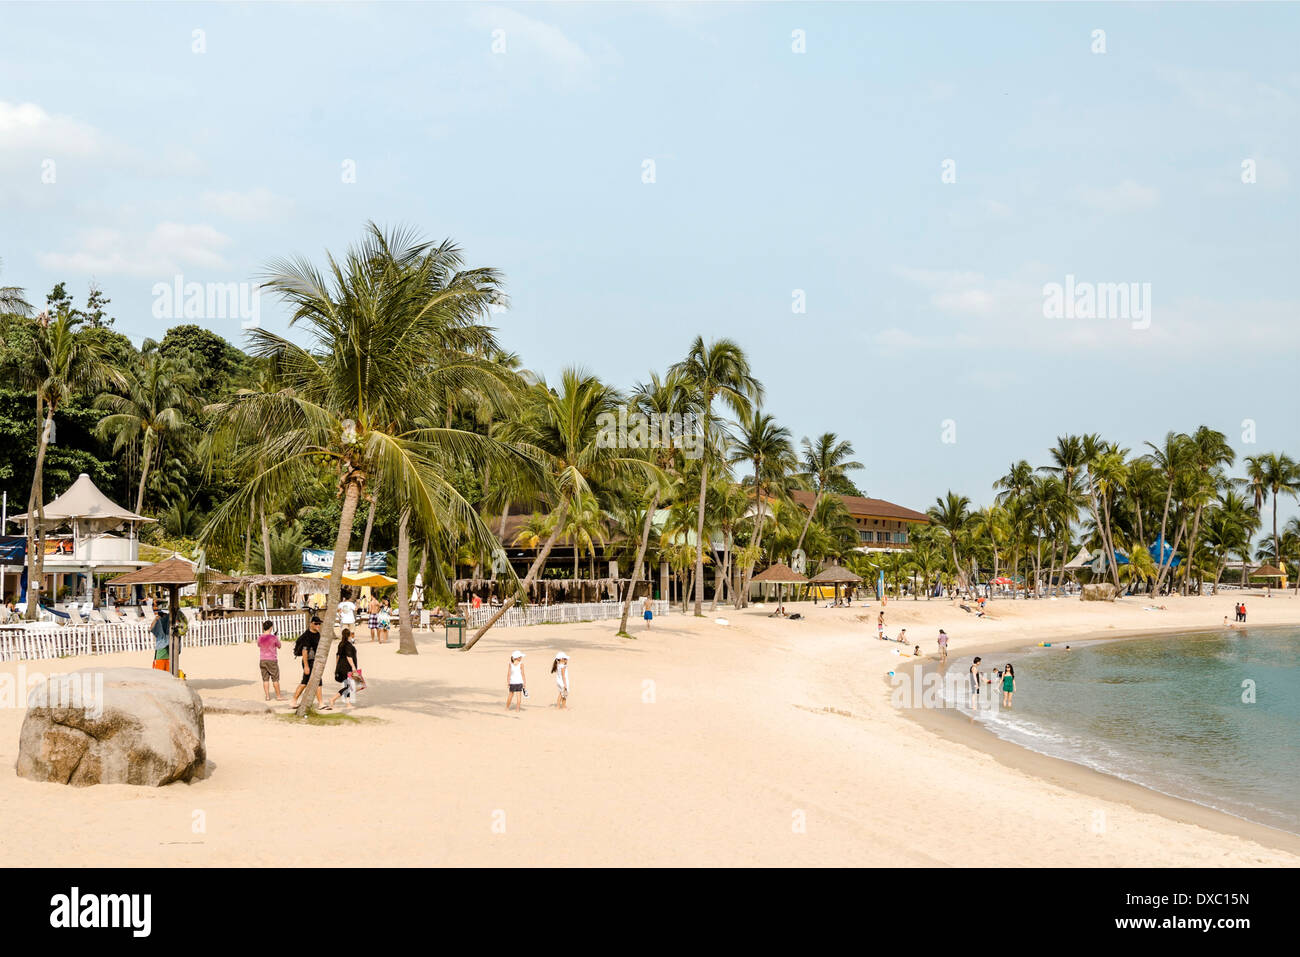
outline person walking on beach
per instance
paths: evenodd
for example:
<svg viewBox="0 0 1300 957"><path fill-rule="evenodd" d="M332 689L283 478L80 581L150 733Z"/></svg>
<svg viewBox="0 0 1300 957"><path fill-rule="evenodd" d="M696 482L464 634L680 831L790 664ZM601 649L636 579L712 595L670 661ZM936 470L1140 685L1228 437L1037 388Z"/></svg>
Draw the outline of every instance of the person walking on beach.
<svg viewBox="0 0 1300 957"><path fill-rule="evenodd" d="M526 677L523 662L524 652L516 650L511 653L507 674L508 697L506 707L506 711L510 709L512 700L518 696L516 707L517 712L521 711L524 692L526 688Z"/></svg>
<svg viewBox="0 0 1300 957"><path fill-rule="evenodd" d="M343 627L356 627L357 606L345 595L337 607L338 623Z"/></svg>
<svg viewBox="0 0 1300 957"><path fill-rule="evenodd" d="M941 664L946 663L949 639L944 629L939 629L938 644Z"/></svg>
<svg viewBox="0 0 1300 957"><path fill-rule="evenodd" d="M1247 619L1247 611L1246 606L1244 600L1240 606L1240 622L1245 623Z"/></svg>
<svg viewBox="0 0 1300 957"><path fill-rule="evenodd" d="M352 639L352 630L345 628L342 632L336 658L335 679L340 682L340 688L325 706L323 710L332 710L335 702L342 698L349 709L355 708L354 700L356 689L354 674L358 672L356 647Z"/></svg>
<svg viewBox="0 0 1300 957"><path fill-rule="evenodd" d="M278 650L282 643L278 636L274 631L272 622L266 619L262 625L262 632L258 639L259 651L259 668L264 690L265 699L269 701L271 687L273 683L276 700L283 700L279 681Z"/></svg>
<svg viewBox="0 0 1300 957"><path fill-rule="evenodd" d="M883 639L884 623L885 625L883 608L878 614L877 624L878 638Z"/></svg>
<svg viewBox="0 0 1300 957"><path fill-rule="evenodd" d="M307 686L309 681L319 643L321 618L313 616L308 625L307 629L299 638L295 644L294 655L300 661L302 668L302 675L300 683L293 696L291 703L296 707L299 698ZM323 694L319 684L316 689L316 697L318 706L323 703Z"/></svg>
<svg viewBox="0 0 1300 957"><path fill-rule="evenodd" d="M652 600L648 595L643 602L643 618L646 629L650 628L653 617Z"/></svg>
<svg viewBox="0 0 1300 957"><path fill-rule="evenodd" d="M569 693L568 660L567 654L561 650L555 657L551 671L555 678L558 690L557 708L561 710L567 710L567 700Z"/></svg>
<svg viewBox="0 0 1300 957"><path fill-rule="evenodd" d="M385 643L388 641L391 624L392 613L388 599L384 599L380 605L377 612L377 622L379 633L379 643Z"/></svg>
<svg viewBox="0 0 1300 957"><path fill-rule="evenodd" d="M1015 679L1014 670L1012 664L1008 663L1003 671L1001 680L1003 696L1002 701L1002 706L1009 709L1012 708L1012 696L1015 689Z"/></svg>
<svg viewBox="0 0 1300 957"><path fill-rule="evenodd" d="M978 707L979 700L980 684L979 665L982 659L979 657L975 657L969 671L970 677L971 699L971 704L973 708Z"/></svg>
<svg viewBox="0 0 1300 957"><path fill-rule="evenodd" d="M379 611L380 607L376 598L372 595L367 606L367 618L366 620L370 641L374 642L378 636L379 628Z"/></svg>

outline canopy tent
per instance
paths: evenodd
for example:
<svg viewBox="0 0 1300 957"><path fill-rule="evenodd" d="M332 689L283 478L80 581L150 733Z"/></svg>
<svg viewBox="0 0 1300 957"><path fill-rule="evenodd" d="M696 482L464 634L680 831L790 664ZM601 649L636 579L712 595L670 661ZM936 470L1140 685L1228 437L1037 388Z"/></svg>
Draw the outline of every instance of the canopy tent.
<svg viewBox="0 0 1300 957"><path fill-rule="evenodd" d="M97 534L114 530L128 524L154 521L115 504L97 488L86 473L81 473L73 484L63 493L45 505L42 510L44 518L40 525L41 529L46 531L75 521L80 531L90 534ZM11 522L25 522L31 512L9 517Z"/></svg>
<svg viewBox="0 0 1300 957"><path fill-rule="evenodd" d="M839 598L839 584L857 584L861 582L862 578L841 566L832 564L820 571L809 580L809 584L818 585L829 584L833 586L835 600L838 605Z"/></svg>
<svg viewBox="0 0 1300 957"><path fill-rule="evenodd" d="M1064 565L1064 570L1068 571L1077 570L1090 567L1093 557L1090 551L1086 547L1081 546L1080 550L1072 560Z"/></svg>
<svg viewBox="0 0 1300 957"><path fill-rule="evenodd" d="M200 583L201 578L203 584L229 581L229 577L213 572L199 572L194 564L176 555L164 561L118 576L106 583L108 587L144 585L161 585L167 587L169 596L168 631L167 637L168 657L168 670L174 676L179 676L179 587Z"/></svg>
<svg viewBox="0 0 1300 957"><path fill-rule="evenodd" d="M784 563L776 563L754 576L751 580L751 584L757 583L761 584L769 583L778 585L778 611L783 607L783 589L785 584L807 584L810 580L805 576L796 572Z"/></svg>

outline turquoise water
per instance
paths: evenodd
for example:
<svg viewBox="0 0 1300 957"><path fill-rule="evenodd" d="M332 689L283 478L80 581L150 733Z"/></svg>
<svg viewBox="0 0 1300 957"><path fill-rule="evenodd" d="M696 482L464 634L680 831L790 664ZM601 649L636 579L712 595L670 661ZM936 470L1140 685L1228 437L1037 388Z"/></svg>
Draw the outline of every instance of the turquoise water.
<svg viewBox="0 0 1300 957"><path fill-rule="evenodd" d="M985 658L981 670L1013 663L1017 679L1013 710L981 711L977 720L1004 739L1264 824L1300 834L1300 629L1275 627L1217 631L1093 643L1067 642L1024 654ZM969 668L970 657L954 662L959 670ZM1254 701L1244 700L1253 685Z"/></svg>

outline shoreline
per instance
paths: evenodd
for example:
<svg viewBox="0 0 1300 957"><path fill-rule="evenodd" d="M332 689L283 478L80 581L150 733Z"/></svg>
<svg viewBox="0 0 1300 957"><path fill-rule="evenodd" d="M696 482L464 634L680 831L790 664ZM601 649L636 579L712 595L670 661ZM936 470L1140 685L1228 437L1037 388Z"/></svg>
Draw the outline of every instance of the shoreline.
<svg viewBox="0 0 1300 957"><path fill-rule="evenodd" d="M1064 757L1053 756L1007 740L983 726L957 708L913 708L896 708L903 716L944 740L986 753L1005 766L1030 775L1049 784L1103 800L1118 801L1140 812L1151 813L1234 837L1246 839L1277 850L1300 855L1300 835L1131 780ZM1212 632L1215 628L1191 629L1179 624L1146 631L1070 635L1069 642L1096 643L1165 636L1172 639L1183 633ZM995 653L1029 653L1045 650L1036 644L1028 645L1021 639L963 648L959 657L990 656ZM947 671L940 668L937 658L925 657L905 667L910 681L917 668L924 674ZM1256 627L1286 627L1274 624Z"/></svg>

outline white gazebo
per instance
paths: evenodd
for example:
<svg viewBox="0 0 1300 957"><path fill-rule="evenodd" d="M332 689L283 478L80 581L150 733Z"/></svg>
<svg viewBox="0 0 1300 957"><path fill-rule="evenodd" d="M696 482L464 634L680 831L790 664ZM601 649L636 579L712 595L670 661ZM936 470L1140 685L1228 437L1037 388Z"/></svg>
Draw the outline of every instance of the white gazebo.
<svg viewBox="0 0 1300 957"><path fill-rule="evenodd" d="M96 576L124 573L151 564L138 559L138 527L143 523L155 521L117 505L100 491L87 474L82 473L66 491L45 505L38 532L44 539L44 570L47 581L42 583L42 595L56 596L69 577L83 585L87 599L91 595ZM9 520L25 530L28 513L10 516ZM15 569L11 564L7 570L22 575L22 565ZM71 534L51 534L67 529Z"/></svg>

